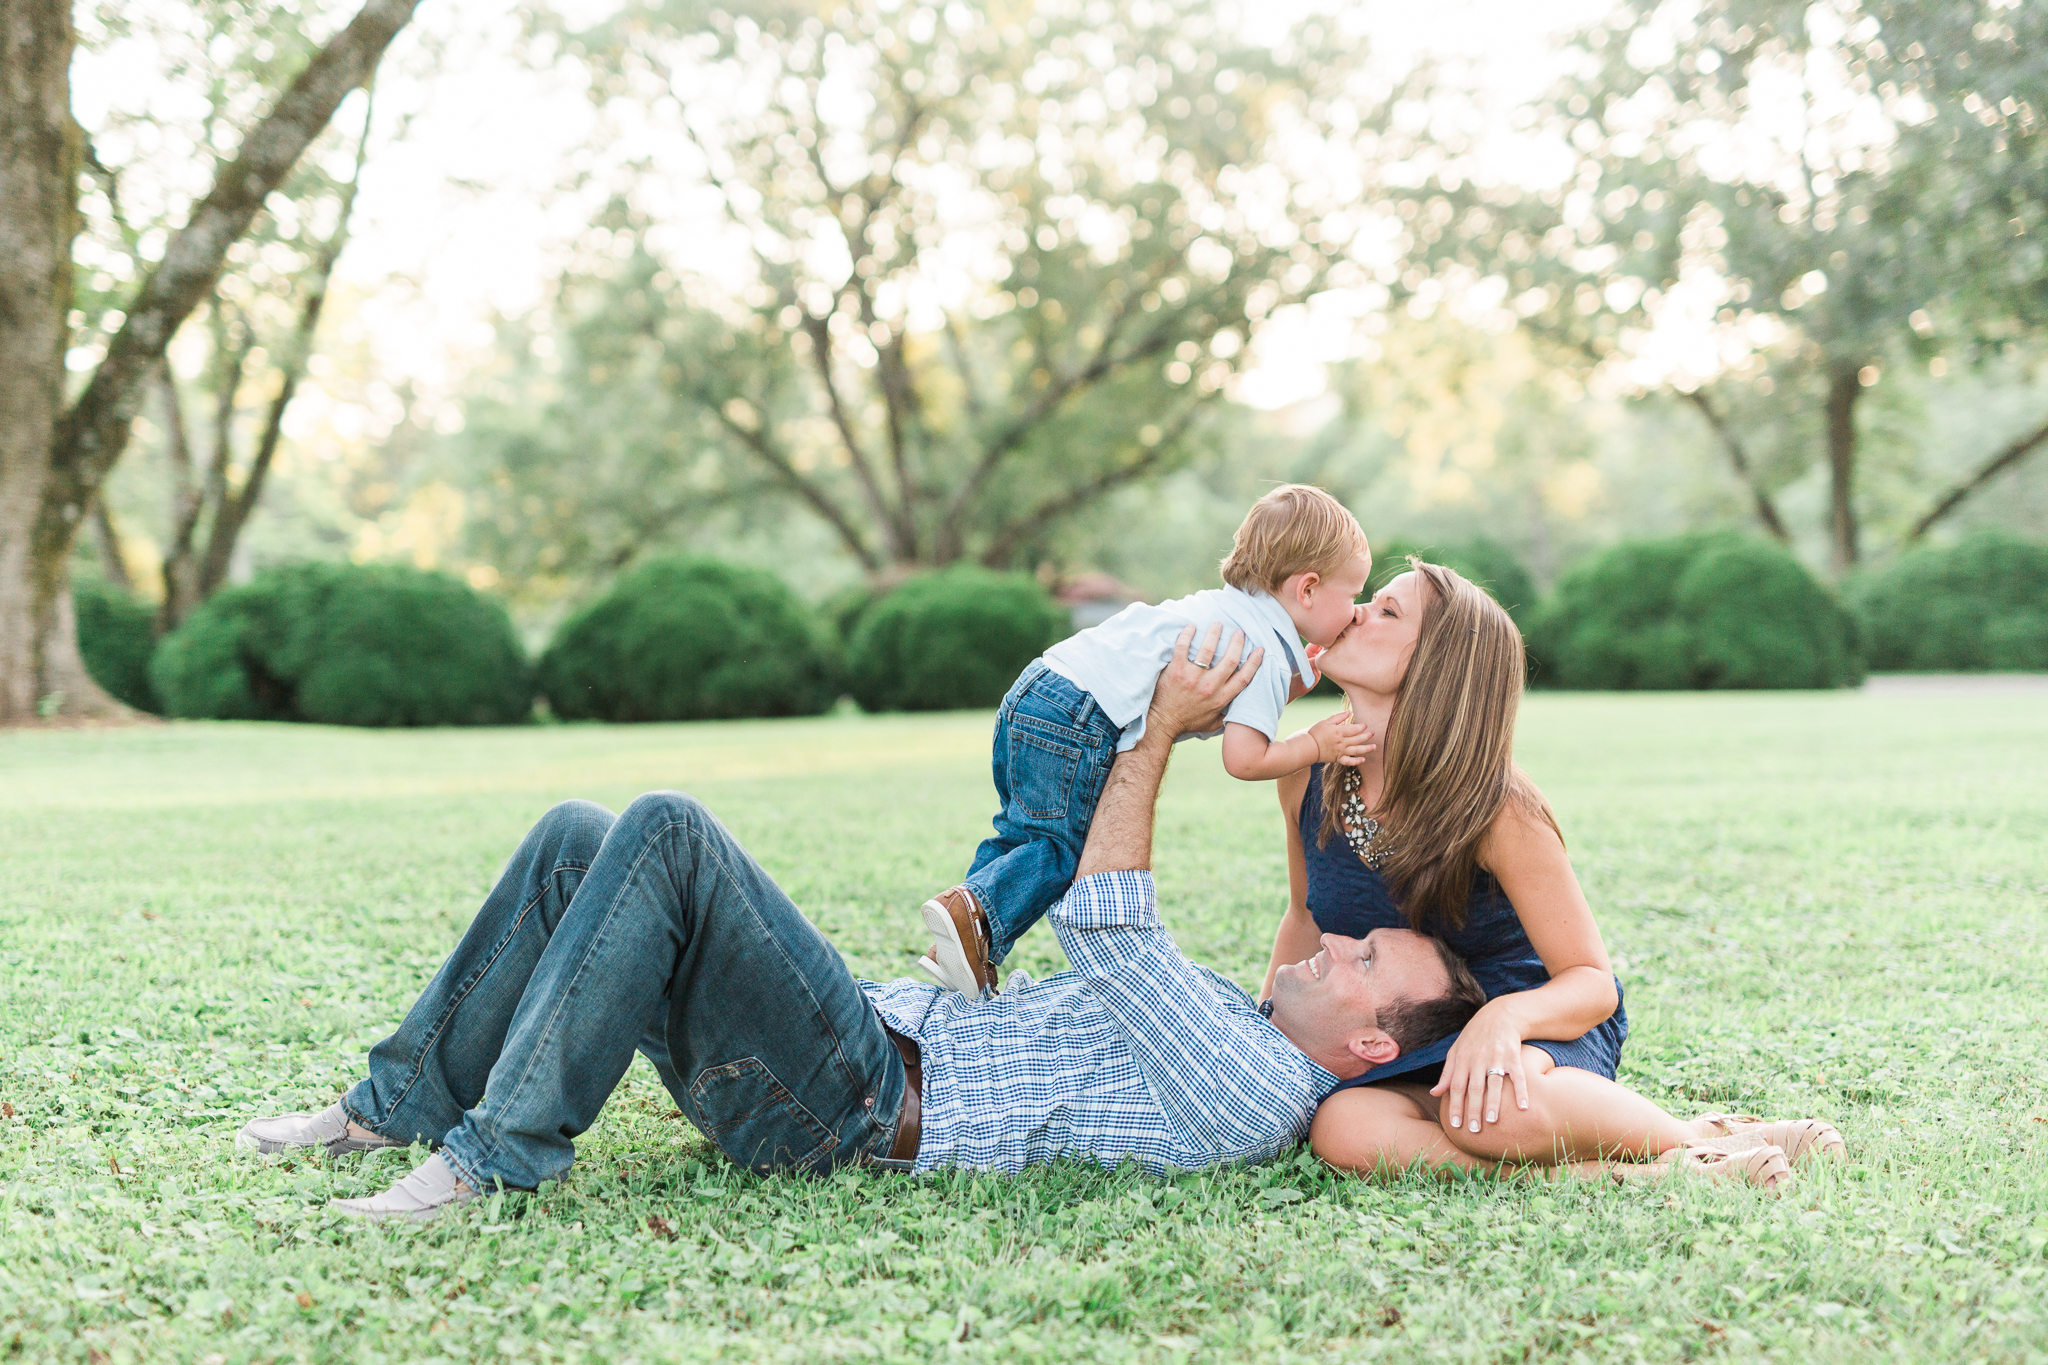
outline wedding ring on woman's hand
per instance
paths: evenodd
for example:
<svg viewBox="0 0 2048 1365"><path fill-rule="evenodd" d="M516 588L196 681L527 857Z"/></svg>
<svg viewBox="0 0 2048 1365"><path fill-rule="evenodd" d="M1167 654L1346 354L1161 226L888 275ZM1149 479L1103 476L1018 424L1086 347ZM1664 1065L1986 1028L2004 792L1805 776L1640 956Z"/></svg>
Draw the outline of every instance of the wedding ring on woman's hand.
<svg viewBox="0 0 2048 1365"><path fill-rule="evenodd" d="M1488 1076L1500 1076L1504 1077L1510 1074L1506 1068L1490 1068L1484 1073Z"/></svg>

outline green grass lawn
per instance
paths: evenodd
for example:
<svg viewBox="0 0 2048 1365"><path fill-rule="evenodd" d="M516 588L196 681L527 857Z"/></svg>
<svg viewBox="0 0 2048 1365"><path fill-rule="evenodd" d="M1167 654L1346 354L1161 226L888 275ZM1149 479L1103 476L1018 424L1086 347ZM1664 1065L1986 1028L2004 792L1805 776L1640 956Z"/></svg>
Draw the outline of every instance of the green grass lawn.
<svg viewBox="0 0 2048 1365"><path fill-rule="evenodd" d="M326 1198L378 1190L409 1166L403 1152L333 1162L262 1160L230 1143L249 1116L330 1103L425 982L521 833L554 800L581 795L618 807L646 788L681 787L708 801L866 975L905 975L921 945L912 909L962 870L991 813L985 714L720 725L362 733L307 727L193 724L0 736L0 1361L929 1360L1851 1360L2048 1360L2048 709L2038 696L1813 696L1538 696L1524 711L1521 758L1554 802L1629 994L1624 1078L1684 1115L1715 1107L1827 1116L1849 1139L1850 1165L1803 1174L1787 1198L1687 1181L1632 1187L1337 1179L1306 1157L1165 1181L1068 1165L1023 1177L758 1179L731 1169L678 1118L645 1062L637 1062L561 1184L532 1197L495 1196L428 1228L367 1227L327 1213ZM1163 797L1158 872L1168 924L1191 955L1254 985L1285 893L1280 828L1269 788L1231 782L1211 745L1183 745ZM1059 965L1053 936L1041 931L1011 959L1037 974Z"/></svg>

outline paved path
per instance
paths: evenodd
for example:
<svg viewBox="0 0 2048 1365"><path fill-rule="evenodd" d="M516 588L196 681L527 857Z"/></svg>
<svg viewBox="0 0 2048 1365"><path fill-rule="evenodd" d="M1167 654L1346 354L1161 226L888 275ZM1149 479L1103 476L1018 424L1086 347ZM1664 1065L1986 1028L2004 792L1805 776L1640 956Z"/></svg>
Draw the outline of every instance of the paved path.
<svg viewBox="0 0 2048 1365"><path fill-rule="evenodd" d="M1972 674L1874 674L1868 678L1861 690L1868 694L1881 695L1993 694L1998 693L2048 693L2048 673L1976 673Z"/></svg>

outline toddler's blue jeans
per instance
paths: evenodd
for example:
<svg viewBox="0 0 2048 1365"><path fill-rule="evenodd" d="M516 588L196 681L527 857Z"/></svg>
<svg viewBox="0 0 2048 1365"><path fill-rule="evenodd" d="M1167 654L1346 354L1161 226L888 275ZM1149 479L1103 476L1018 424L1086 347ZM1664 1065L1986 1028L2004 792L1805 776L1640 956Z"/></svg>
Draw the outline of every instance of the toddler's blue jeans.
<svg viewBox="0 0 2048 1365"><path fill-rule="evenodd" d="M381 1136L438 1144L471 1188L530 1188L566 1173L574 1158L573 1140L592 1124L637 1051L649 1058L678 1108L732 1159L756 1170L820 1171L851 1161L904 1169L889 1159L907 1077L880 1018L835 950L705 807L686 795L665 791L638 797L620 817L586 801L557 805L527 834L464 935L397 1030L371 1050L367 1076L342 1098L347 1114Z"/></svg>
<svg viewBox="0 0 2048 1365"><path fill-rule="evenodd" d="M1121 734L1088 693L1038 660L1027 668L1004 698L995 727L992 762L994 782L1002 807L994 820L995 834L981 843L964 882L987 913L992 939L991 960L1002 962L1014 942L1060 900L1071 885Z"/></svg>

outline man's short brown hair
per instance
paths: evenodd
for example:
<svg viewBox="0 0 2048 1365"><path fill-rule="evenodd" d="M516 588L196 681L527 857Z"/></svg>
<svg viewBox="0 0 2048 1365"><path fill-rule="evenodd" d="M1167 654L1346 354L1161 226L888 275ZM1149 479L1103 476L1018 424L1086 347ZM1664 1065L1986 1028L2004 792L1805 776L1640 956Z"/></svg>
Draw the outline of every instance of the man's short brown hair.
<svg viewBox="0 0 2048 1365"><path fill-rule="evenodd" d="M1486 1002L1486 994L1461 957L1440 938L1429 938L1450 978L1447 993L1433 997L1404 999L1382 1011L1376 1024L1396 1042L1403 1056L1460 1031Z"/></svg>
<svg viewBox="0 0 2048 1365"><path fill-rule="evenodd" d="M1224 582L1240 589L1277 593L1286 579L1300 572L1314 572L1326 578L1344 568L1354 557L1369 554L1368 542L1355 517L1337 500L1319 487L1291 484L1274 489L1256 502L1236 532L1232 552L1220 565Z"/></svg>

